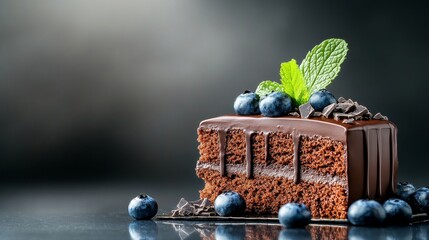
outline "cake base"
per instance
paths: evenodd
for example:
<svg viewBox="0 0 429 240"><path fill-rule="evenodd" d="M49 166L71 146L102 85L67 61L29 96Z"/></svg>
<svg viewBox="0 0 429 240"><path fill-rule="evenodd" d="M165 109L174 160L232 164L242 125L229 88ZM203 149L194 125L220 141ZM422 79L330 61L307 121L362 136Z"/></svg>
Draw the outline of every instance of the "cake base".
<svg viewBox="0 0 429 240"><path fill-rule="evenodd" d="M281 177L258 176L251 179L247 178L245 174L230 174L225 177L221 177L219 171L203 168L198 168L197 173L198 177L202 179L206 182L205 187L200 192L200 198L207 198L213 203L217 196L225 191L231 190L237 192L245 199L246 205L246 213L251 214L255 214L270 215L277 214L281 206L289 202L298 202L303 203L310 209L311 213L314 218L325 218L346 219L347 211L347 196L344 186L336 185L319 184L313 181L309 182L302 180L297 184L292 180Z"/></svg>

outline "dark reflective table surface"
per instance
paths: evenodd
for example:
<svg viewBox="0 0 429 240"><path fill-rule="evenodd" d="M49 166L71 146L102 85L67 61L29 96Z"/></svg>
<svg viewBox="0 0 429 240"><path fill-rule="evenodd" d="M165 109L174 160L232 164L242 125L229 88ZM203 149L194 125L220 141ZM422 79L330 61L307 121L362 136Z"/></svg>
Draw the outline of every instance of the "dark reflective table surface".
<svg viewBox="0 0 429 240"><path fill-rule="evenodd" d="M42 186L35 188L2 188L0 194L0 239L146 239L235 239L406 239L429 239L429 223L419 223L408 226L375 228L361 227L356 227L340 224L329 225L325 224L311 224L304 229L286 229L274 222L198 221L165 220L135 221L128 216L127 211L128 202L138 191L147 190L156 198L160 207L159 213L171 211L181 196L190 199L196 199L198 186L187 186L177 187L175 192L167 186L158 186L151 188L144 188L130 184L78 186Z"/></svg>
<svg viewBox="0 0 429 240"><path fill-rule="evenodd" d="M358 227L342 225L311 224L305 228L299 229L287 229L277 224L269 224L261 222L248 223L230 222L216 222L164 221L135 221L129 224L129 231L131 239L205 239L209 240L214 239L218 240L235 239L334 239L411 239L428 239L429 223L421 223L408 226L385 227L381 228ZM164 229L168 226L172 227L178 236L172 234L160 229Z"/></svg>

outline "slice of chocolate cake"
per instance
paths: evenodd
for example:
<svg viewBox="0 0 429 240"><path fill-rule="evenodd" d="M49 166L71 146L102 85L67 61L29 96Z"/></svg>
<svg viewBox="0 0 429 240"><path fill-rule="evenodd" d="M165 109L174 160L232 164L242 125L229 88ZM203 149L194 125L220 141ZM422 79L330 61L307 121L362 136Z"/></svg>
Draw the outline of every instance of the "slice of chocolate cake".
<svg viewBox="0 0 429 240"><path fill-rule="evenodd" d="M246 116L230 115L206 120L201 123L198 129L198 137L200 157L197 163L196 170L198 177L205 181L205 187L200 192L200 198L208 198L212 203L222 191L232 190L242 195L246 201L247 213L264 215L269 214L276 214L281 206L289 202L298 202L306 204L311 211L313 218L346 219L348 206L354 201L361 198L367 198L381 200L388 198L395 192L397 172L397 127L387 120L353 120L353 124L335 120L331 118L317 117L306 119L295 117L281 117L271 118L258 115Z"/></svg>
<svg viewBox="0 0 429 240"><path fill-rule="evenodd" d="M291 202L303 203L310 209L313 218L346 219L348 207L355 201L362 198L367 198L381 201L392 196L396 189L397 165L397 127L379 113L372 115L366 107L352 100L341 97L337 99L326 88L338 74L348 51L348 45L343 39L328 39L317 45L309 52L299 65L294 59L280 64L280 82L267 80L260 83L254 92L246 91L238 96L233 104L236 115L218 117L201 122L198 131L200 157L196 167L197 176L205 181L205 187L200 193L201 198L208 198L212 203L221 192L229 190L237 192L244 197L248 213L259 214L276 214L282 205Z"/></svg>

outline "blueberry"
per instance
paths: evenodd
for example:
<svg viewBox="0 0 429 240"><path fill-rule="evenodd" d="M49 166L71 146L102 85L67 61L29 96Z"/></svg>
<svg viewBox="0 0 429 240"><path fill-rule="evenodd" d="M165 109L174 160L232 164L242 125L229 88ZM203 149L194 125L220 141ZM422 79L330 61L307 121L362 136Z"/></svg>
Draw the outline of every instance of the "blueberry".
<svg viewBox="0 0 429 240"><path fill-rule="evenodd" d="M279 222L288 228L304 227L304 226L308 225L311 219L311 213L307 207L303 204L299 203L287 203L281 207L278 214Z"/></svg>
<svg viewBox="0 0 429 240"><path fill-rule="evenodd" d="M407 182L398 182L397 186L397 190L396 193L397 197L403 200L408 202L409 196L414 193L416 189L415 188L413 185Z"/></svg>
<svg viewBox="0 0 429 240"><path fill-rule="evenodd" d="M317 111L321 111L327 106L333 103L337 103L337 102L333 94L332 94L328 91L325 89L323 89L313 93L310 97L309 101L311 106Z"/></svg>
<svg viewBox="0 0 429 240"><path fill-rule="evenodd" d="M348 220L354 225L370 226L374 226L381 225L385 221L386 217L386 212L381 204L373 200L366 200L362 199L358 200L351 204L348 210Z"/></svg>
<svg viewBox="0 0 429 240"><path fill-rule="evenodd" d="M414 193L409 196L409 202L413 210L413 212L418 213L420 212L429 213L429 188L425 187L424 187L417 189Z"/></svg>
<svg viewBox="0 0 429 240"><path fill-rule="evenodd" d="M260 101L259 106L260 111L263 116L272 117L282 116L288 114L292 109L292 100L288 94L281 92L275 92L271 93L266 97Z"/></svg>
<svg viewBox="0 0 429 240"><path fill-rule="evenodd" d="M244 93L239 95L236 99L234 103L234 109L237 114L242 115L253 115L260 114L259 105L259 97L258 95L254 93L249 91L245 91Z"/></svg>
<svg viewBox="0 0 429 240"><path fill-rule="evenodd" d="M410 222L412 214L412 210L409 204L403 200L394 198L387 200L383 205L384 210L385 208L386 216L386 223L389 224L400 225L407 224Z"/></svg>
<svg viewBox="0 0 429 240"><path fill-rule="evenodd" d="M221 216L236 216L244 213L244 211L246 207L245 201L242 196L235 192L231 191L228 191L221 194L215 199L214 206L216 213L220 215Z"/></svg>
<svg viewBox="0 0 429 240"><path fill-rule="evenodd" d="M157 202L153 198L149 196L140 195L131 200L128 206L128 211L130 216L137 220L146 220L150 219L155 216L158 210L158 206Z"/></svg>

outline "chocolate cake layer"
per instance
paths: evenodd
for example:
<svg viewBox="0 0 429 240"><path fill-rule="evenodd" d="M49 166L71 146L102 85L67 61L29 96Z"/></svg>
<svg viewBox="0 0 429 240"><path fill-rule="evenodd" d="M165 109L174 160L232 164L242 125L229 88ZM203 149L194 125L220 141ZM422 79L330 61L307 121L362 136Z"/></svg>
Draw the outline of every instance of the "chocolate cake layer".
<svg viewBox="0 0 429 240"><path fill-rule="evenodd" d="M297 202L304 203L310 210L313 218L338 219L345 219L347 210L347 188L339 184L328 184L325 182L308 181L303 180L296 184L291 179L283 177L267 176L256 176L253 178L247 178L246 175L236 174L228 174L228 177L221 177L219 171L208 169L198 169L197 176L206 181L204 189L200 191L200 196L208 199L213 203L217 196L226 190L232 190L242 195L246 202L246 213L251 214L264 215L277 214L281 206L289 202Z"/></svg>
<svg viewBox="0 0 429 240"><path fill-rule="evenodd" d="M292 181L295 185L301 182L343 186L347 195L347 205L360 198L383 199L388 197L395 191L397 167L396 136L397 129L391 122L383 120L364 120L356 121L352 124L346 124L330 119L322 118L304 119L293 117L286 117L270 118L259 116L237 116L224 116L203 121L198 130L201 156L197 166L197 172L204 169L212 171L217 170L222 177L232 174L244 174L249 179L257 177L282 177Z"/></svg>

